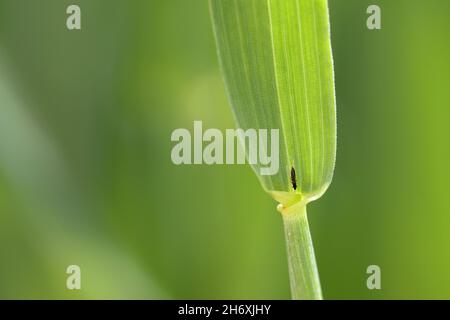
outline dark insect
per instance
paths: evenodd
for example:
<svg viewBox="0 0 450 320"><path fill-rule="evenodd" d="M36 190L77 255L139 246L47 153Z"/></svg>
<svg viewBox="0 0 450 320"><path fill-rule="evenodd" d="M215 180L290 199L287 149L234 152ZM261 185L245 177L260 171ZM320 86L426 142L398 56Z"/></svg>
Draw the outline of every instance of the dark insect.
<svg viewBox="0 0 450 320"><path fill-rule="evenodd" d="M294 190L298 189L297 188L296 173L294 167L291 167L291 183Z"/></svg>

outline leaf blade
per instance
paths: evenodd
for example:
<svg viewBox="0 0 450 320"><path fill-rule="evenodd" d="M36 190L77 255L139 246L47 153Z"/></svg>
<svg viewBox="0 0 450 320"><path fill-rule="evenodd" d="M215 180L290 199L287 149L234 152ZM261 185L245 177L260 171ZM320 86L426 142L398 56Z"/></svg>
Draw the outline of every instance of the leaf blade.
<svg viewBox="0 0 450 320"><path fill-rule="evenodd" d="M253 166L264 188L282 203L294 197L298 200L299 196L312 200L318 198L323 194L331 181L334 168L336 149L336 120L333 65L331 49L327 0L210 0L210 5L219 58L229 98L238 127L245 129L252 128L277 129L281 130L280 157L280 170L275 176L262 176L258 174L259 165ZM299 189L294 191L289 177L293 166L297 172Z"/></svg>

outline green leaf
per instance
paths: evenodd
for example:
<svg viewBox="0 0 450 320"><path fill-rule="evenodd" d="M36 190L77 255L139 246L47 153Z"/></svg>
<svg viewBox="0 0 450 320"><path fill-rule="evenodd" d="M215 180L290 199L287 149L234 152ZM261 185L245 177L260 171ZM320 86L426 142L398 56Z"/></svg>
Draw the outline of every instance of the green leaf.
<svg viewBox="0 0 450 320"><path fill-rule="evenodd" d="M286 207L300 201L306 203L320 197L330 184L334 168L336 148L336 119L333 66L330 38L327 0L210 0L211 12L220 63L228 94L238 127L245 129L279 129L280 137L280 168L277 174L270 176L259 175L259 164L252 165L265 190ZM294 169L297 187L295 191L291 177Z"/></svg>

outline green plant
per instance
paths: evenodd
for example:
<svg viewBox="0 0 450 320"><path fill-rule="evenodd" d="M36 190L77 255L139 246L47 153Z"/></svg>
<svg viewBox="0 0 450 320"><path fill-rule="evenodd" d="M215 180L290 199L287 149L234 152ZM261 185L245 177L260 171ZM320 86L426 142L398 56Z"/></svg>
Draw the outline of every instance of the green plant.
<svg viewBox="0 0 450 320"><path fill-rule="evenodd" d="M331 182L334 169L336 146L336 120L333 69L327 0L209 0L220 64L237 125L241 128L280 129L280 169L277 174L269 176L259 175L259 164L252 165L264 188L279 204L278 209L282 215L285 229L292 295L294 299L322 299L322 293L306 213L306 205L322 196Z"/></svg>

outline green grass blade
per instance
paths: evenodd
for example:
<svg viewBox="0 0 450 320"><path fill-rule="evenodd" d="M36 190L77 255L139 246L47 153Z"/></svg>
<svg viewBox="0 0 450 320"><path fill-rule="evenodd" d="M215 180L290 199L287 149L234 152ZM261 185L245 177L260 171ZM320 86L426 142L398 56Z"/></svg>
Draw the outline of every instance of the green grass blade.
<svg viewBox="0 0 450 320"><path fill-rule="evenodd" d="M293 299L322 299L322 293L306 213L306 204L318 198L325 192L331 181L334 169L336 149L336 117L333 68L327 0L210 0L210 4L219 58L228 94L238 127L245 129L280 129L280 169L277 174L269 176L260 174L260 165L252 165L265 190L280 202L278 209L282 213L285 229L291 290Z"/></svg>
<svg viewBox="0 0 450 320"><path fill-rule="evenodd" d="M228 94L238 126L244 129L252 128L280 129L280 169L277 174L270 176L259 175L259 164L253 166L265 190L286 207L301 200L308 202L318 198L324 193L331 181L334 168L336 148L336 119L332 57L331 50L327 0L210 0L210 4L219 58ZM291 168L295 170L298 187L295 191L291 179Z"/></svg>

